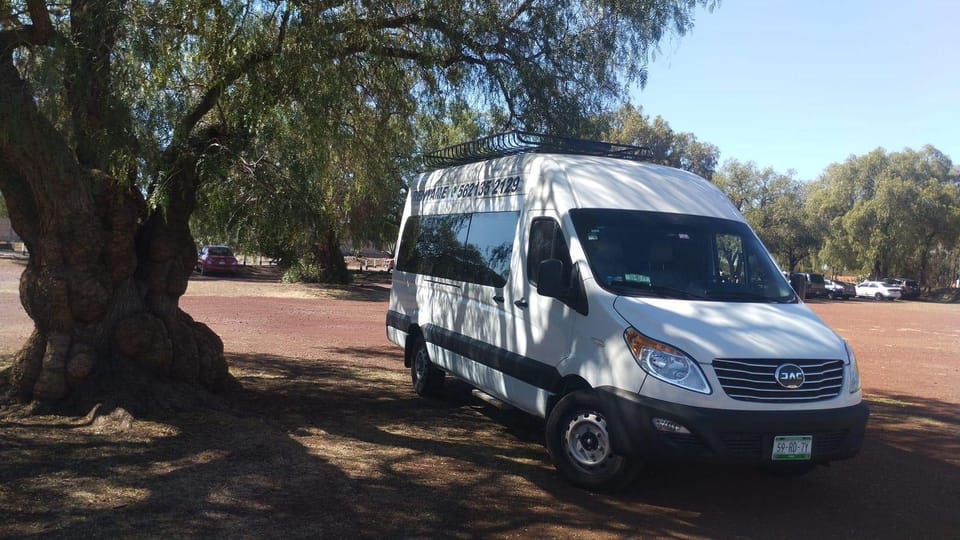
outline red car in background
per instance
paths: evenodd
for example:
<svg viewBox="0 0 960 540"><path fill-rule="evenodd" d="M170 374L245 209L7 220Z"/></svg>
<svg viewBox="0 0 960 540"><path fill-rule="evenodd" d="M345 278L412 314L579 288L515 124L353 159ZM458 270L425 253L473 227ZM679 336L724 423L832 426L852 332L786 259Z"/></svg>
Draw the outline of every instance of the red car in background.
<svg viewBox="0 0 960 540"><path fill-rule="evenodd" d="M231 249L226 246L204 246L199 253L197 262L196 269L200 274L215 273L224 273L235 274L239 267L239 264Z"/></svg>

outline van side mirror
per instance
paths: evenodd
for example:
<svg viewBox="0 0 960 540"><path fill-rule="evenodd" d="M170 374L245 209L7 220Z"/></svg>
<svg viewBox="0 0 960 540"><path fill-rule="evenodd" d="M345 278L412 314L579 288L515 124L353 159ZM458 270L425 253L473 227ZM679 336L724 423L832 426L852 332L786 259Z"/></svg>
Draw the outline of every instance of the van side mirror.
<svg viewBox="0 0 960 540"><path fill-rule="evenodd" d="M562 283L563 264L561 260L557 259L548 259L541 262L538 269L538 275L537 292L542 296L557 298L564 296L567 291L567 284Z"/></svg>

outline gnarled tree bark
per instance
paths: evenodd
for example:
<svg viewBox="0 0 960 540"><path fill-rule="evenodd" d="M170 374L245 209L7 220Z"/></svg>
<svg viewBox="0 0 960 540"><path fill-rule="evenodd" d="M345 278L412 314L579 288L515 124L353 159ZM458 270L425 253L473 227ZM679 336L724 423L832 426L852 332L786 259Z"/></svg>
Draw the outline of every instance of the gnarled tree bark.
<svg viewBox="0 0 960 540"><path fill-rule="evenodd" d="M168 150L165 164L169 203L162 209L151 210L131 179L115 178L105 172L105 162L114 150L104 133L120 130L114 117L118 115L106 90L113 28L110 10L123 9L119 4L74 2L72 22L78 52L67 87L73 122L70 140L40 112L30 88L15 66L13 52L19 46L51 38L50 29L35 21L47 19L43 2L30 2L35 31L17 30L21 34L0 33L0 189L5 197L12 225L29 249L29 262L19 281L22 305L35 324L35 330L16 356L4 390L5 398L40 404L43 409L82 411L103 400L136 411L189 407L207 398L206 390L219 390L232 383L218 335L179 308L179 299L185 292L197 255L188 224L198 183L197 166L202 154L195 145L183 143Z"/></svg>

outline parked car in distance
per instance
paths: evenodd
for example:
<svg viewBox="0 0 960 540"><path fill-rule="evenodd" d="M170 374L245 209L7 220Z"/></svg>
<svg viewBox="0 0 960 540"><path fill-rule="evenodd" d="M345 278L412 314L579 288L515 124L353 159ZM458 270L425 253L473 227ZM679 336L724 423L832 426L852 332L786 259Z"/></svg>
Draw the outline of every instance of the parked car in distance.
<svg viewBox="0 0 960 540"><path fill-rule="evenodd" d="M900 285L901 291L901 299L914 299L920 297L920 288L919 283L915 280L903 278L897 278L893 280Z"/></svg>
<svg viewBox="0 0 960 540"><path fill-rule="evenodd" d="M856 291L854 285L844 282L827 279L825 279L824 283L827 290L827 296L831 299L841 299L846 300L856 295Z"/></svg>
<svg viewBox="0 0 960 540"><path fill-rule="evenodd" d="M814 273L802 273L806 280L807 284L806 283L805 296L806 298L817 297L825 297L829 295L825 285L825 281L822 274Z"/></svg>
<svg viewBox="0 0 960 540"><path fill-rule="evenodd" d="M199 253L195 269L201 274L216 273L222 273L235 274L239 267L239 264L231 249L227 246L217 245L209 245L203 247Z"/></svg>
<svg viewBox="0 0 960 540"><path fill-rule="evenodd" d="M865 281L855 286L856 296L860 297L874 298L876 300L894 300L901 297L901 288L897 285L880 281Z"/></svg>

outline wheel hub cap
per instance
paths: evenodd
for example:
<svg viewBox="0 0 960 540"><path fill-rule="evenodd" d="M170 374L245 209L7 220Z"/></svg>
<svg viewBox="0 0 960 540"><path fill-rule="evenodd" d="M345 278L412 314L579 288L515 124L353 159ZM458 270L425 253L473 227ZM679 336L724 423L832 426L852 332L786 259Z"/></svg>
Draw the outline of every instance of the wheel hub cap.
<svg viewBox="0 0 960 540"><path fill-rule="evenodd" d="M606 420L600 415L594 412L587 412L580 414L571 420L565 433L564 440L566 450L574 464L584 468L593 469L603 465L605 461L611 457L611 452Z"/></svg>

